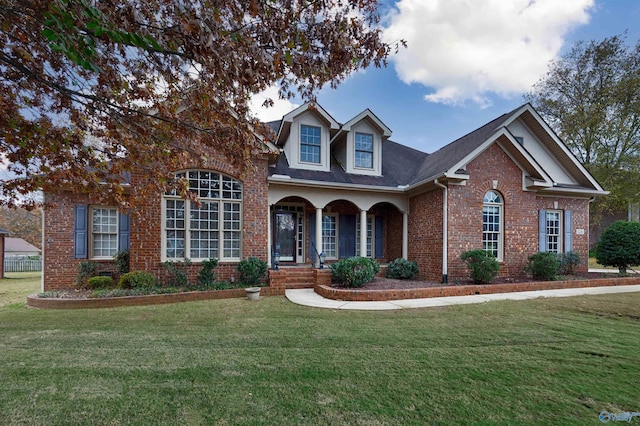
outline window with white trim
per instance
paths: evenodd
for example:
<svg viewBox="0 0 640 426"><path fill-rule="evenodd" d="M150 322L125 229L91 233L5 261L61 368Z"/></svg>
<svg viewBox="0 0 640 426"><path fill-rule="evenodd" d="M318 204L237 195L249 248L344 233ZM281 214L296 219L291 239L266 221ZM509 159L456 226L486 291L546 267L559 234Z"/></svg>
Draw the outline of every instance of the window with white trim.
<svg viewBox="0 0 640 426"><path fill-rule="evenodd" d="M237 180L214 172L203 170L193 170L176 174L176 178L186 178L189 183L189 190L199 195L200 205L192 201L183 200L174 193L169 193L164 196L163 227L163 259L182 260L186 258L196 261L214 258L222 260L241 260L242 224L242 184Z"/></svg>
<svg viewBox="0 0 640 426"><path fill-rule="evenodd" d="M338 258L337 245L337 237L338 233L337 226L337 217L334 215L323 215L322 226L323 250L327 258Z"/></svg>
<svg viewBox="0 0 640 426"><path fill-rule="evenodd" d="M354 164L356 168L362 168L373 169L373 149L374 151L373 134L361 133L356 132L355 137L355 159Z"/></svg>
<svg viewBox="0 0 640 426"><path fill-rule="evenodd" d="M114 207L91 207L91 258L96 259L112 259L116 254L118 250L118 210Z"/></svg>
<svg viewBox="0 0 640 426"><path fill-rule="evenodd" d="M366 231L366 257L372 257L372 244L374 240L374 236L373 221L373 216L367 216ZM360 238L361 234L360 227L360 218L359 214L356 218L356 256L360 256Z"/></svg>
<svg viewBox="0 0 640 426"><path fill-rule="evenodd" d="M494 255L498 260L502 260L503 254L503 249L502 214L503 204L501 196L496 191L488 191L485 195L483 200L482 223L483 228L482 241L482 249Z"/></svg>
<svg viewBox="0 0 640 426"><path fill-rule="evenodd" d="M320 164L321 162L321 129L320 127L305 125L300 125L300 162Z"/></svg>
<svg viewBox="0 0 640 426"><path fill-rule="evenodd" d="M562 245L562 224L561 219L562 215L561 211L555 210L547 210L546 213L546 252L561 253Z"/></svg>

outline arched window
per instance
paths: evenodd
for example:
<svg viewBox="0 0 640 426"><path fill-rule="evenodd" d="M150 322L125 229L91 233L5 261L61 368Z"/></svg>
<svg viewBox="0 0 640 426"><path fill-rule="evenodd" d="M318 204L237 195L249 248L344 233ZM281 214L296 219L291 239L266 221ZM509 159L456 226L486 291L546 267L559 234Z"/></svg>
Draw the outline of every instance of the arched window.
<svg viewBox="0 0 640 426"><path fill-rule="evenodd" d="M485 195L483 201L482 221L483 227L482 242L482 246L484 250L494 255L498 260L502 260L503 254L503 233L502 229L503 215L503 201L501 195L494 191L488 191Z"/></svg>
<svg viewBox="0 0 640 426"><path fill-rule="evenodd" d="M186 258L196 261L213 258L224 260L241 260L242 224L242 184L237 180L214 172L203 170L192 170L175 174L179 178L186 178L189 182L189 190L199 195L200 206L194 202L182 199L174 193L168 193L163 197L163 260L182 260Z"/></svg>

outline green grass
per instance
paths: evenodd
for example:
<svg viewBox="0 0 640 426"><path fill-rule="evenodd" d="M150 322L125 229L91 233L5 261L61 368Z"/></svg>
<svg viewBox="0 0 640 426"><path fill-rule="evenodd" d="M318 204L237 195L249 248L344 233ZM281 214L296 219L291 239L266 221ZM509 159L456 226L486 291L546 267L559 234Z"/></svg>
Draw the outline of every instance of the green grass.
<svg viewBox="0 0 640 426"><path fill-rule="evenodd" d="M640 293L572 298L498 302L442 308L376 312L338 311L295 306L281 297L263 297L258 303L239 299L99 310L41 310L24 307L25 294L38 291L38 280L25 279L21 303L16 303L16 283L12 279L0 281L0 424L185 424L365 424L599 424L598 412L640 411L638 388L640 376Z"/></svg>

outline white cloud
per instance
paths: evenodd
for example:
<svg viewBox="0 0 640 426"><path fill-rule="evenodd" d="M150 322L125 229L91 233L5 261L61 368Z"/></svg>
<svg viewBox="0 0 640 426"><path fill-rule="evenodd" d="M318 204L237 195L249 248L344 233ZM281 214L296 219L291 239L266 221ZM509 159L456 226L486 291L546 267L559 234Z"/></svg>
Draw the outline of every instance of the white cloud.
<svg viewBox="0 0 640 426"><path fill-rule="evenodd" d="M548 62L554 58L562 47L565 34L574 27L588 22L590 9L594 7L595 0L400 0L388 19L389 25L385 32L386 42L404 39L409 45L391 58L400 79L407 84L420 83L435 90L424 97L427 101L455 105L470 101L486 107L490 102L487 95L493 93L503 97L509 97L527 91L546 71Z"/></svg>
<svg viewBox="0 0 640 426"><path fill-rule="evenodd" d="M301 105L292 103L288 100L279 98L278 91L278 87L272 86L265 90L252 96L250 103L250 108L254 115L263 122L273 121L282 119L282 117L296 108ZM266 99L271 99L275 102L273 106L267 108L262 105Z"/></svg>

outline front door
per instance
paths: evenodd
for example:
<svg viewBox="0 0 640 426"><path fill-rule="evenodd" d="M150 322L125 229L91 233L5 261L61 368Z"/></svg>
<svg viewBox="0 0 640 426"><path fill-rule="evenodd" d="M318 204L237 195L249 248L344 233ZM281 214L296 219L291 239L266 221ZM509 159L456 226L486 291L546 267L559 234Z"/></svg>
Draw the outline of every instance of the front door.
<svg viewBox="0 0 640 426"><path fill-rule="evenodd" d="M296 244L296 232L297 214L294 212L287 212L283 211L274 213L273 251L280 253L280 261L289 262L295 262Z"/></svg>

